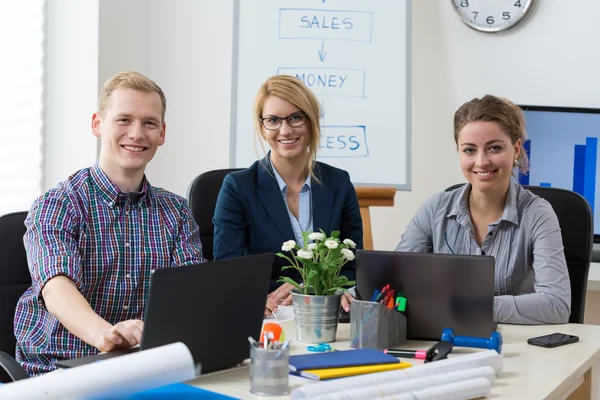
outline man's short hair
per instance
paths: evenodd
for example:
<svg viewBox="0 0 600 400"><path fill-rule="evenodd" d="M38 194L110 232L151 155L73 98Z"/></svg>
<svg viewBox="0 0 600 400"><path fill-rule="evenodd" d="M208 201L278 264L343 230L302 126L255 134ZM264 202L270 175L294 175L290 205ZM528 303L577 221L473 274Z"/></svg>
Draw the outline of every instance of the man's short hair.
<svg viewBox="0 0 600 400"><path fill-rule="evenodd" d="M106 81L103 86L98 101L98 112L102 117L104 116L109 103L109 99L113 91L120 88L130 89L143 92L154 92L158 94L161 100L162 106L162 120L164 121L166 110L166 98L161 88L156 83L145 76L135 71L124 71L118 73Z"/></svg>

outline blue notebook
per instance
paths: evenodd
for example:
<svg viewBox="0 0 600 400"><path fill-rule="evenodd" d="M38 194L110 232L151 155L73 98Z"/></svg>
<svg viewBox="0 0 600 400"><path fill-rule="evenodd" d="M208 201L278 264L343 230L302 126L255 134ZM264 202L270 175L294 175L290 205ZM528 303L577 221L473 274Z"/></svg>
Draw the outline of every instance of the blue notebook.
<svg viewBox="0 0 600 400"><path fill-rule="evenodd" d="M183 383L178 383L160 387L155 389L146 390L127 397L123 400L160 400L164 399L191 400L203 399L214 400L239 400L239 399L203 389L194 387ZM99 400L101 398L94 398L95 400Z"/></svg>
<svg viewBox="0 0 600 400"><path fill-rule="evenodd" d="M238 399L203 389L194 387L183 383L177 383L139 392L129 396L117 398L115 397L94 397L87 400L165 400L169 399L186 400L208 399L209 400L238 400Z"/></svg>
<svg viewBox="0 0 600 400"><path fill-rule="evenodd" d="M235 398L185 384L181 383L177 383L137 393L126 398L126 400L152 400L167 399L190 400L202 399L221 400L237 400Z"/></svg>
<svg viewBox="0 0 600 400"><path fill-rule="evenodd" d="M292 371L298 371L320 369L370 365L397 363L401 361L395 357L374 349L366 348L353 350L337 351L290 356L289 361L289 369Z"/></svg>

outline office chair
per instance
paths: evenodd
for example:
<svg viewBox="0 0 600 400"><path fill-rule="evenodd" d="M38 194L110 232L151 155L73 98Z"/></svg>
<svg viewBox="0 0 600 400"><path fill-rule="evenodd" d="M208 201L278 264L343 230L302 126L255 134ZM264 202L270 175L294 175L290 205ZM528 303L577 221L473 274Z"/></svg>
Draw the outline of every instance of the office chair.
<svg viewBox="0 0 600 400"><path fill-rule="evenodd" d="M31 280L23 240L26 229L24 223L27 212L16 212L0 216L0 382L6 383L21 379L28 378L28 375L14 359L16 342L13 323L16 305L20 297L31 284Z"/></svg>
<svg viewBox="0 0 600 400"><path fill-rule="evenodd" d="M226 169L214 170L203 173L194 179L189 188L188 193L188 200L194 219L199 226L203 248L203 257L209 261L213 260L213 252L214 226L212 220L215 211L217 199L225 177L228 173L242 170L241 169Z"/></svg>
<svg viewBox="0 0 600 400"><path fill-rule="evenodd" d="M590 206L583 196L575 192L559 188L532 186L522 186L549 202L552 206L559 221L567 266L570 279L571 291L571 311L569 323L583 323L589 270L591 261L594 235L593 230L593 216ZM445 190L450 191L460 187L465 184L456 184Z"/></svg>

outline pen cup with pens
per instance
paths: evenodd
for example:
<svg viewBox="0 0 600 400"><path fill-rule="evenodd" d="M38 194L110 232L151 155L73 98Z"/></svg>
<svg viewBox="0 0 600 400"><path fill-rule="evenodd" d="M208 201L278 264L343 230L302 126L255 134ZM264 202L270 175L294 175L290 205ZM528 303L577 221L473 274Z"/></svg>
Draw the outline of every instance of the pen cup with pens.
<svg viewBox="0 0 600 400"><path fill-rule="evenodd" d="M352 302L350 314L351 336L351 347L356 349L361 348L370 348L381 350L405 344L407 340L407 320L404 314L406 310L406 298L399 296L393 296L393 290L391 291L393 300L382 301L377 298L378 290L373 296L372 301L363 301L357 300Z"/></svg>
<svg viewBox="0 0 600 400"><path fill-rule="evenodd" d="M250 392L256 395L263 396L279 396L289 394L289 340L283 343L271 340L267 337L260 343L249 337L250 345Z"/></svg>

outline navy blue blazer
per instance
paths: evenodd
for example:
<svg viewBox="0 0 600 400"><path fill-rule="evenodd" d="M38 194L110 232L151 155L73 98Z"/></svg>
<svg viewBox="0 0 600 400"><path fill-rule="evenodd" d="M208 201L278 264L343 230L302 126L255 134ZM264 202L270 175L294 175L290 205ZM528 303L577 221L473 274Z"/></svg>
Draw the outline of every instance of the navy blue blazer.
<svg viewBox="0 0 600 400"><path fill-rule="evenodd" d="M248 169L231 173L226 176L219 194L213 219L214 229L214 240L213 251L215 260L270 252L281 252L282 244L288 240L296 240L284 200L268 159L254 162ZM328 236L333 230L339 230L341 239L349 238L354 241L359 249L363 249L363 231L359 205L354 187L347 172L317 161L313 172L320 182L311 181L313 229L316 233L322 228ZM281 284L276 282L282 276L290 276L298 282L301 276L293 269L281 270L282 266L288 265L287 260L276 256L271 279L271 291ZM355 280L355 269L354 262L348 262L341 272L351 280Z"/></svg>

